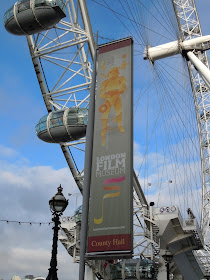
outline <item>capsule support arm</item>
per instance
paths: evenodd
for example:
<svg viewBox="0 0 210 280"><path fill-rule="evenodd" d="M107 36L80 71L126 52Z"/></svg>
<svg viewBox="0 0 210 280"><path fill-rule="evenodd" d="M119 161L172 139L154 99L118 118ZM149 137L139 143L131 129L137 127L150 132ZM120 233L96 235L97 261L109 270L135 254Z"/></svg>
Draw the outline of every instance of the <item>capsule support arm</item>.
<svg viewBox="0 0 210 280"><path fill-rule="evenodd" d="M204 81L208 88L210 88L210 71L198 58L193 52L187 52L187 56L191 62L196 68L199 73L202 77Z"/></svg>

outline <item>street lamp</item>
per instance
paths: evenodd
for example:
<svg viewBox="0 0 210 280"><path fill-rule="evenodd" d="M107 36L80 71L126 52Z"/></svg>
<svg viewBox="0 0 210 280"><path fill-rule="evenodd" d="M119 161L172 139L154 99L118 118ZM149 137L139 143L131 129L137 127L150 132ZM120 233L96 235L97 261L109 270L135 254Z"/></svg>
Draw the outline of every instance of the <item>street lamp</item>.
<svg viewBox="0 0 210 280"><path fill-rule="evenodd" d="M167 280L170 280L169 273L170 275L169 270L169 265L171 262L173 258L173 256L169 254L167 254L167 250L165 254L165 255L162 256L165 262L167 271Z"/></svg>
<svg viewBox="0 0 210 280"><path fill-rule="evenodd" d="M47 277L46 280L58 280L57 275L57 252L58 236L58 232L60 228L59 226L60 224L59 218L62 214L63 212L66 208L68 204L68 201L64 196L62 192L63 188L62 189L61 184L58 188L58 192L52 198L49 202L51 213L52 211L53 216L52 220L54 223L55 224L53 228L54 232L53 239L52 252L50 264L49 272Z"/></svg>

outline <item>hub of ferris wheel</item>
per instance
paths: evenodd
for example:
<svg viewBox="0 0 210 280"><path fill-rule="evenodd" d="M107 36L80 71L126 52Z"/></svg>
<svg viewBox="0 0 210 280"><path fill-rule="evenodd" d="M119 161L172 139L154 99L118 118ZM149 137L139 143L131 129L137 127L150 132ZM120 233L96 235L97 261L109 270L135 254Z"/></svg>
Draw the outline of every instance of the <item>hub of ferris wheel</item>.
<svg viewBox="0 0 210 280"><path fill-rule="evenodd" d="M181 54L186 57L186 59L190 60L200 74L203 78L206 83L207 87L209 87L210 83L210 72L209 70L200 60L194 53L198 52L203 52L210 49L210 35L206 36L195 38L185 41L176 41L157 46L153 47L148 46L145 50L144 55L145 56L143 56L145 60L149 60L153 63L157 60L165 58L179 54Z"/></svg>
<svg viewBox="0 0 210 280"><path fill-rule="evenodd" d="M148 205L141 189L138 179L134 179L134 187L136 194L136 202L135 206L139 210L134 213L138 220L143 217L146 226L144 230L144 240L138 243L146 248L150 246L151 255L144 259L138 258L131 260L118 262L105 260L103 261L92 260L87 263L94 271L98 279L130 279L135 273L135 279L165 279L166 273L165 263L168 264L173 261L170 269L174 271L175 279L182 279L180 275L184 275L185 279L201 279L204 274L197 261L197 257L193 250L203 249L204 243L203 236L192 211L188 208L188 219L183 219L177 206L154 208L152 204ZM46 31L52 28L66 16L66 5L64 0L19 0L5 13L4 20L4 24L7 31L15 35L33 35L39 32ZM49 114L41 118L36 127L36 133L41 140L51 143L60 143L69 142L82 139L86 133L87 119L88 111L86 107L82 108L61 108L50 100L45 98L45 103ZM144 55L144 59L149 61L153 64L157 60L178 54L182 54L194 67L199 73L209 90L210 82L210 73L208 67L202 63L198 57L198 52L204 52L210 48L210 36L202 36L186 40L179 40L158 46L153 47L147 46ZM63 220L62 227L64 232L60 234L60 240L77 263L79 259L80 239L79 241L81 222L81 209L77 209L73 220ZM41 87L42 78L36 69L38 63L33 52L34 58L33 59L34 65L42 92L46 90ZM205 201L210 200L209 192L206 193ZM105 270L107 263L111 269L107 272ZM66 156L69 166L71 165L70 158ZM146 249L142 249L141 254L146 254ZM65 147L63 146L64 155L66 152ZM29 47L31 40L28 37ZM208 223L210 218L205 218ZM204 112L205 118L208 112ZM56 110L52 110L53 105Z"/></svg>

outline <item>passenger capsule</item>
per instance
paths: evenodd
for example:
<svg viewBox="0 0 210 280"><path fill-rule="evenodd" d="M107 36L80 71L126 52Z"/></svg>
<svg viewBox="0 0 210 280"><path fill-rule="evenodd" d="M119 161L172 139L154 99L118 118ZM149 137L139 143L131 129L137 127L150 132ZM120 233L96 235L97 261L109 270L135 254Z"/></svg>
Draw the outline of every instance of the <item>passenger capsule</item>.
<svg viewBox="0 0 210 280"><path fill-rule="evenodd" d="M88 110L84 108L69 108L65 110L54 111L45 116L40 119L35 128L37 136L42 140L49 143L57 143L68 142L80 139L86 135L86 128L87 124Z"/></svg>
<svg viewBox="0 0 210 280"><path fill-rule="evenodd" d="M19 0L4 14L4 24L7 31L15 35L29 35L34 34L41 31L50 29L62 19L66 16L65 11L65 4L64 0Z"/></svg>
<svg viewBox="0 0 210 280"><path fill-rule="evenodd" d="M137 279L136 275L138 270L138 273L140 277L139 279L143 279L147 280L151 279L156 279L155 274L156 276L156 274L153 261L149 259L129 259L127 260L118 262L118 263L112 265L111 268L111 272L112 280L125 279ZM123 273L125 277L123 279Z"/></svg>

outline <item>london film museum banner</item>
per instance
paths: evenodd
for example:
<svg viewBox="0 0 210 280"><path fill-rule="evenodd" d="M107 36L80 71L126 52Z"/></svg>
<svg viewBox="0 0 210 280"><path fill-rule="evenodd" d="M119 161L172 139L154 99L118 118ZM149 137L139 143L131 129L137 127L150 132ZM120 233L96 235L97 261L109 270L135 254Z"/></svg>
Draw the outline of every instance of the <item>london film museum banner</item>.
<svg viewBox="0 0 210 280"><path fill-rule="evenodd" d="M92 158L91 181L89 216L88 243L86 257L111 255L122 256L131 256L133 249L132 239L133 215L133 201L132 197L133 181L133 101L132 52L133 43L132 38L126 38L112 43L99 46L98 51L98 62L97 83L95 113L93 152Z"/></svg>

